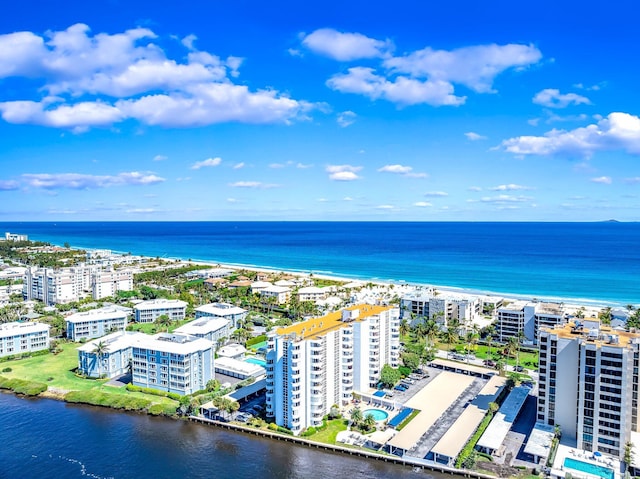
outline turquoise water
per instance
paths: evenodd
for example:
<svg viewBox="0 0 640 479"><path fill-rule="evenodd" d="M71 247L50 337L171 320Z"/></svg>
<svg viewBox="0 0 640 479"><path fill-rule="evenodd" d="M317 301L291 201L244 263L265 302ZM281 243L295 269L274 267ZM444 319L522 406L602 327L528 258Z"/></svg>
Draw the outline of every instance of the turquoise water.
<svg viewBox="0 0 640 479"><path fill-rule="evenodd" d="M613 470L609 468L594 464L588 463L570 458L565 458L564 465L565 467L593 475L598 476L604 479L614 479L615 474Z"/></svg>
<svg viewBox="0 0 640 479"><path fill-rule="evenodd" d="M351 277L450 286L470 290L478 290L538 297L572 298L621 304L640 304L640 223L595 222L591 223L538 223L322 222L108 222L18 223L0 222L0 230L29 235L31 239L84 248L103 248L152 256L205 260L217 263L232 263Z"/></svg>
<svg viewBox="0 0 640 479"><path fill-rule="evenodd" d="M266 361L260 359L254 358L245 358L245 362L258 365L264 367L266 366Z"/></svg>
<svg viewBox="0 0 640 479"><path fill-rule="evenodd" d="M388 413L382 410L373 408L372 409L368 409L363 411L363 417L365 417L370 414L373 415L374 419L377 421L383 421L387 419L389 415L388 414Z"/></svg>

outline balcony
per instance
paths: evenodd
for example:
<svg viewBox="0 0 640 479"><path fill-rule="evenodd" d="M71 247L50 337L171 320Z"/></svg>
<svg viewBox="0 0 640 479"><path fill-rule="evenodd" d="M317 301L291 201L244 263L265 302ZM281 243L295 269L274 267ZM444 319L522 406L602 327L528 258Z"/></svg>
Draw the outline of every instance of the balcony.
<svg viewBox="0 0 640 479"><path fill-rule="evenodd" d="M313 406L314 405L322 405L323 403L323 398L319 396L311 396L310 400L310 404Z"/></svg>

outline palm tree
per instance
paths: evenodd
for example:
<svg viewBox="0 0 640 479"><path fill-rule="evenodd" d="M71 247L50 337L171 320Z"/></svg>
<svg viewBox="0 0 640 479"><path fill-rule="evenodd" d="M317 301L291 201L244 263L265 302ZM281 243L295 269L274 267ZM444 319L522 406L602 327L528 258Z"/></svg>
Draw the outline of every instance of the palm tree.
<svg viewBox="0 0 640 479"><path fill-rule="evenodd" d="M612 312L612 308L610 307L605 307L599 312L598 316L602 324L606 325L610 325L613 317Z"/></svg>
<svg viewBox="0 0 640 479"><path fill-rule="evenodd" d="M409 333L410 329L409 321L405 318L403 318L400 323L400 329L399 327L400 334L401 336L405 336Z"/></svg>
<svg viewBox="0 0 640 479"><path fill-rule="evenodd" d="M493 325L487 329L487 333L486 340L488 348L488 358L492 360L492 352L493 334L495 334L495 328Z"/></svg>
<svg viewBox="0 0 640 479"><path fill-rule="evenodd" d="M93 351L96 357L98 364L98 378L102 377L102 360L104 356L108 350L108 346L104 341L100 341L95 344Z"/></svg>
<svg viewBox="0 0 640 479"><path fill-rule="evenodd" d="M438 336L440 329L438 323L434 319L430 319L426 321L424 326L425 332L425 337L426 337L430 347L433 348L435 343L435 341Z"/></svg>
<svg viewBox="0 0 640 479"><path fill-rule="evenodd" d="M350 413L350 417L353 425L357 426L363 419L363 415L361 410L357 407L353 409L352 409Z"/></svg>
<svg viewBox="0 0 640 479"><path fill-rule="evenodd" d="M368 413L364 418L364 419L363 423L367 431L372 429L375 425L376 421L372 413Z"/></svg>
<svg viewBox="0 0 640 479"><path fill-rule="evenodd" d="M445 343L449 344L449 351L451 351L452 347L453 344L458 342L459 338L458 332L456 328L455 328L450 325L446 330L444 333L443 338Z"/></svg>
<svg viewBox="0 0 640 479"><path fill-rule="evenodd" d="M172 322L170 318L167 314L163 314L158 317L155 321L155 322L158 326L162 327L166 326L167 330L168 333L169 331L169 326L170 326Z"/></svg>

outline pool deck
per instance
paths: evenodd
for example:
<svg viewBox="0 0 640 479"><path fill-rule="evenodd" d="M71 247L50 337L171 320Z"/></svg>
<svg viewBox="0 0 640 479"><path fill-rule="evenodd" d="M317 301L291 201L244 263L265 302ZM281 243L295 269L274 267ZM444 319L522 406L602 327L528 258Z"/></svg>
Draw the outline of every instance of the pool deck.
<svg viewBox="0 0 640 479"><path fill-rule="evenodd" d="M622 465L619 459L607 455L603 455L598 458L594 458L593 453L588 451L579 450L569 444L559 444L551 471L551 477L563 479L568 471L570 472L573 478L584 479L602 479L599 475L595 475L569 468L564 467L565 458L569 458L614 470L614 479L623 479Z"/></svg>

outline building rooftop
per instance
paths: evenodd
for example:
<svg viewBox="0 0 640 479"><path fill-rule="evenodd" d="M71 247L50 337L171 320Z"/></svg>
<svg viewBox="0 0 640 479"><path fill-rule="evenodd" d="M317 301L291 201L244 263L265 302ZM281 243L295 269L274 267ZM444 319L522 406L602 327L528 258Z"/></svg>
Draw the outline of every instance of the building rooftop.
<svg viewBox="0 0 640 479"><path fill-rule="evenodd" d="M633 343L640 343L640 333L635 333L614 329L610 326L602 325L597 318L588 318L584 319L577 319L560 326L552 328L543 328L543 331L554 334L563 339L581 339L588 343L592 343L599 347L603 346L626 347Z"/></svg>
<svg viewBox="0 0 640 479"><path fill-rule="evenodd" d="M541 423L536 423L526 443L524 452L531 455L541 457L548 457L551 449L551 445L555 432L554 426Z"/></svg>
<svg viewBox="0 0 640 479"><path fill-rule="evenodd" d="M564 303L559 303L541 302L536 304L536 314L541 314L562 316L564 313Z"/></svg>
<svg viewBox="0 0 640 479"><path fill-rule="evenodd" d="M187 304L185 301L177 300L173 300L162 298L147 300L139 303L134 306L134 309L143 309L164 308L168 307L179 308L184 307L186 308Z"/></svg>
<svg viewBox="0 0 640 479"><path fill-rule="evenodd" d="M491 422L477 443L478 447L485 447L492 450L496 450L500 448L517 417L527 397L532 390L524 386L519 386L512 389L509 395L505 400L499 410L494 416Z"/></svg>
<svg viewBox="0 0 640 479"><path fill-rule="evenodd" d="M242 314L247 313L247 310L228 303L213 303L196 307L195 311L222 317L233 315Z"/></svg>
<svg viewBox="0 0 640 479"><path fill-rule="evenodd" d="M48 324L41 323L35 322L10 322L8 323L0 324L0 338L12 337L20 334L28 334L34 332L41 332L48 331L50 327Z"/></svg>
<svg viewBox="0 0 640 479"><path fill-rule="evenodd" d="M360 304L347 307L342 310L330 313L321 317L314 318L285 327L279 328L275 331L279 336L290 335L295 335L299 340L322 336L331 331L347 326L350 323L343 321L343 311L358 311L357 316L354 320L359 321L395 308L391 306L385 306Z"/></svg>
<svg viewBox="0 0 640 479"><path fill-rule="evenodd" d="M217 351L218 357L233 357L241 355L246 353L246 348L239 344L228 344Z"/></svg>
<svg viewBox="0 0 640 479"><path fill-rule="evenodd" d="M250 363L242 360L235 359L228 357L218 357L215 361L215 367L216 371L222 373L229 372L242 374L248 376L259 376L265 374L265 368L257 364Z"/></svg>
<svg viewBox="0 0 640 479"><path fill-rule="evenodd" d="M137 338L133 346L139 348L177 354L190 354L196 352L212 349L214 344L211 341L193 336L182 334L160 333L153 336L146 336Z"/></svg>
<svg viewBox="0 0 640 479"><path fill-rule="evenodd" d="M199 319L185 324L175 329L175 332L182 334L195 335L196 336L210 334L226 327L230 324L230 320L222 318L216 318L210 317L208 318L199 318Z"/></svg>
<svg viewBox="0 0 640 479"><path fill-rule="evenodd" d="M525 307L529 306L533 306L533 303L531 303L527 301L523 301L519 300L521 301L515 301L503 306L498 309L498 311L522 311Z"/></svg>
<svg viewBox="0 0 640 479"><path fill-rule="evenodd" d="M78 351L87 352L93 352L95 349L97 344L101 342L106 345L106 352L112 352L124 349L132 346L138 339L147 337L146 333L136 332L119 331L91 341L77 348Z"/></svg>
<svg viewBox="0 0 640 479"><path fill-rule="evenodd" d="M80 323L89 321L93 321L123 318L127 318L129 314L127 311L117 308L108 306L106 307L79 312L65 318L65 322L76 323Z"/></svg>

